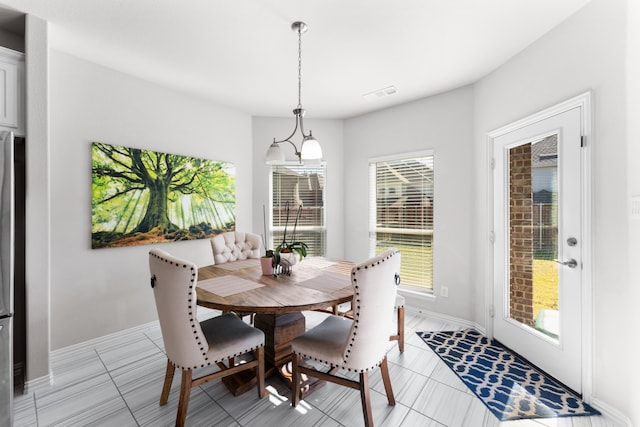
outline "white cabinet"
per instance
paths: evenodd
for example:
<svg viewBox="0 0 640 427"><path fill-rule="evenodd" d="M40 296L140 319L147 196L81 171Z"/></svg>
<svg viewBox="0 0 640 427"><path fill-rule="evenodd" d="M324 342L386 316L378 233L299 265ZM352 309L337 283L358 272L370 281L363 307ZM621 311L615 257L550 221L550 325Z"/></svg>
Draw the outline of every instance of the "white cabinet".
<svg viewBox="0 0 640 427"><path fill-rule="evenodd" d="M17 135L25 135L24 92L24 54L4 47L0 47L0 128L6 128L11 130Z"/></svg>

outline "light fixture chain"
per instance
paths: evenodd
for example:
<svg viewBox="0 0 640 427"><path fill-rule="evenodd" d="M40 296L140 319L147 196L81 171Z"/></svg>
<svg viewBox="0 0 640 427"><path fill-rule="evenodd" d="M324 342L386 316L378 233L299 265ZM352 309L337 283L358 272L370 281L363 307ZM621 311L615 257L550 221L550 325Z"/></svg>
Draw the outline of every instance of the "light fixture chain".
<svg viewBox="0 0 640 427"><path fill-rule="evenodd" d="M302 108L301 97L301 64L302 66L301 55L302 52L301 47L301 38L302 34L301 27L299 27L297 33L298 31L298 104L297 108Z"/></svg>

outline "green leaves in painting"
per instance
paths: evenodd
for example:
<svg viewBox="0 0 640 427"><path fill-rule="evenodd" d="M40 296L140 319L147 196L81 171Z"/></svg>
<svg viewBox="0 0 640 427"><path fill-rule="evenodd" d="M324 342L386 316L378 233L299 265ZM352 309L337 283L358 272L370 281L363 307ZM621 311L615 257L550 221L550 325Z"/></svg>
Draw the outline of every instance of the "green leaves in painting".
<svg viewBox="0 0 640 427"><path fill-rule="evenodd" d="M159 241L203 238L231 228L235 225L235 172L232 164L171 154L94 142L92 146L92 225L93 247L114 246L148 243Z"/></svg>

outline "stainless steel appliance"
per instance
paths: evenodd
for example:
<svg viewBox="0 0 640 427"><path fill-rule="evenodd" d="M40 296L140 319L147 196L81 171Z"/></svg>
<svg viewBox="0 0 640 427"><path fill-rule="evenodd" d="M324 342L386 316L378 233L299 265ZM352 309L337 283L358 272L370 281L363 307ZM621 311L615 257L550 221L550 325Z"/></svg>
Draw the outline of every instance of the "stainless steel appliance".
<svg viewBox="0 0 640 427"><path fill-rule="evenodd" d="M13 317L14 245L14 140L12 132L0 131L0 426L11 426L13 418L13 345Z"/></svg>

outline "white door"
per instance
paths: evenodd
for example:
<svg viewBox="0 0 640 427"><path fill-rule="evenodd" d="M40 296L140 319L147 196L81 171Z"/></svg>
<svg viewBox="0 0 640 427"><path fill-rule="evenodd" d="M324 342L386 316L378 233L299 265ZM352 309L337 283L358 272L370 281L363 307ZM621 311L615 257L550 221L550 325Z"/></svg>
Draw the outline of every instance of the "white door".
<svg viewBox="0 0 640 427"><path fill-rule="evenodd" d="M537 366L579 393L582 393L582 322L583 240L582 215L581 121L582 107L575 107L524 122L490 138L494 169L493 182L493 337Z"/></svg>

